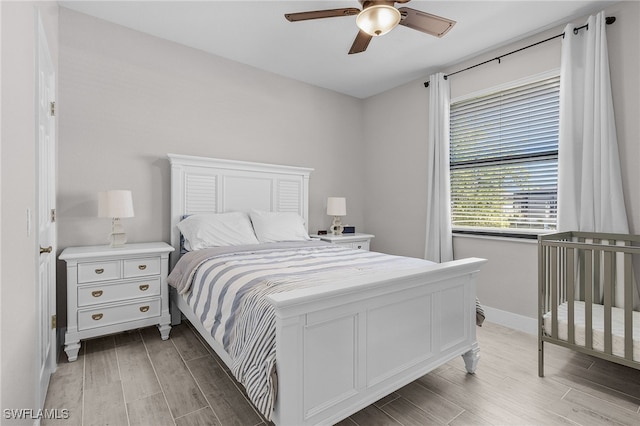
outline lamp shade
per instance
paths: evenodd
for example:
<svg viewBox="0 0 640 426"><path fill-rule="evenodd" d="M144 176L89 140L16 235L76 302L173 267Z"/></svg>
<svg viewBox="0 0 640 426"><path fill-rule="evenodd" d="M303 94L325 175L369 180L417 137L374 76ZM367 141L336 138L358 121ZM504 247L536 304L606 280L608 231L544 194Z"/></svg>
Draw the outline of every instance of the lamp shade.
<svg viewBox="0 0 640 426"><path fill-rule="evenodd" d="M394 28L400 22L401 16L400 11L391 5L386 5L373 5L365 8L356 16L356 25L364 32L372 36L379 36L385 34Z"/></svg>
<svg viewBox="0 0 640 426"><path fill-rule="evenodd" d="M327 202L327 215L334 216L346 216L346 198L342 197L328 197Z"/></svg>
<svg viewBox="0 0 640 426"><path fill-rule="evenodd" d="M128 190L111 190L107 191L99 192L98 213L99 217L121 218L134 217L133 203L132 198L132 192Z"/></svg>

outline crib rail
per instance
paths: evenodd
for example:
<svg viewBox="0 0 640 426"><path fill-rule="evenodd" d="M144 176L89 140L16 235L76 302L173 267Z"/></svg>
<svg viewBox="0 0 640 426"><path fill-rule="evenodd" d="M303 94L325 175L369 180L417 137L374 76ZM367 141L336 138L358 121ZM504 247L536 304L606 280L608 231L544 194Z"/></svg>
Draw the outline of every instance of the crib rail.
<svg viewBox="0 0 640 426"><path fill-rule="evenodd" d="M544 363L543 346L544 342L550 342L636 368L640 368L640 362L633 360L633 304L634 298L633 257L640 257L640 235L574 232L565 232L539 236L538 241L539 327L539 376L544 376ZM615 306L624 310L624 357L613 354L612 317L612 310ZM593 303L603 305L604 317L604 351L596 351L593 346ZM576 345L576 329L575 325L576 301L583 301L585 326L584 345ZM562 304L566 304L567 314L567 333L566 340L559 337L558 309ZM544 316L551 314L551 332L545 331Z"/></svg>

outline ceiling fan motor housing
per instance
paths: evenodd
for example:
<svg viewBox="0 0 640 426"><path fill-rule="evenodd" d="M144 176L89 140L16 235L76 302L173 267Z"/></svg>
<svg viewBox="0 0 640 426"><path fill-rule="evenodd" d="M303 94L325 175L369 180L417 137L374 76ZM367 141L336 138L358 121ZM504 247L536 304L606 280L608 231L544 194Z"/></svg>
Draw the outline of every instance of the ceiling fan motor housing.
<svg viewBox="0 0 640 426"><path fill-rule="evenodd" d="M401 19L401 15L398 9L394 7L395 1L381 1L359 0L364 9L356 16L356 23L359 29L372 36L379 36L387 33L397 26Z"/></svg>

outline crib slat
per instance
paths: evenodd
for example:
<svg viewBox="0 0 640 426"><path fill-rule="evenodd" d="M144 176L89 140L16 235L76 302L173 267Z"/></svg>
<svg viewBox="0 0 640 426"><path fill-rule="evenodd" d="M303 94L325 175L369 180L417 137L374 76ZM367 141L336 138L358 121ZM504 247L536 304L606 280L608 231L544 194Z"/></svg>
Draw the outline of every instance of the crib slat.
<svg viewBox="0 0 640 426"><path fill-rule="evenodd" d="M613 274L614 268L613 252L604 252L604 293L603 297L604 311L604 332L605 336L604 349L604 353L611 355L612 353L612 311L614 272Z"/></svg>
<svg viewBox="0 0 640 426"><path fill-rule="evenodd" d="M585 254L584 259L584 289L585 311L585 347L589 349L593 349L592 328L592 319L593 287L592 279L593 275L593 251L589 250L584 250Z"/></svg>
<svg viewBox="0 0 640 426"><path fill-rule="evenodd" d="M570 248L567 248L566 264L565 267L567 295L568 313L568 342L571 344L575 344L575 328L570 325L575 324L574 319L574 301L575 297L574 292L574 270L575 266L574 261L574 249Z"/></svg>
<svg viewBox="0 0 640 426"><path fill-rule="evenodd" d="M551 247L549 247L547 253L548 258L547 261L547 275L548 273L547 281L547 296L548 310L552 310L552 300L553 296L552 287L552 274L551 261L553 252Z"/></svg>
<svg viewBox="0 0 640 426"><path fill-rule="evenodd" d="M624 328L625 332L624 345L624 355L627 360L633 360L633 280L632 276L633 256L629 252L624 255Z"/></svg>
<svg viewBox="0 0 640 426"><path fill-rule="evenodd" d="M558 247L558 274L559 298L559 303L561 304L567 301L566 286L566 273L565 275L566 267L566 255L567 247Z"/></svg>
<svg viewBox="0 0 640 426"><path fill-rule="evenodd" d="M553 339L558 339L558 285L557 254L557 247L551 247L550 251L551 257L551 302L552 334Z"/></svg>
<svg viewBox="0 0 640 426"><path fill-rule="evenodd" d="M548 290L545 288L548 281L546 273L546 267L547 249L543 243L543 239L539 236L538 247L538 373L539 377L544 377L544 343L543 339L544 335L544 315L547 311L548 304L546 300L548 296Z"/></svg>
<svg viewBox="0 0 640 426"><path fill-rule="evenodd" d="M585 300L586 278L586 273L585 254L586 250L582 249L578 249L578 271L580 283L579 292L579 300ZM578 242L584 243L584 239L579 237Z"/></svg>
<svg viewBox="0 0 640 426"><path fill-rule="evenodd" d="M601 281L601 267L602 251L594 248L593 255L593 270L592 283L593 285L592 302L600 303L600 295L602 290ZM595 247L599 247L600 243L599 239L594 238L593 243Z"/></svg>

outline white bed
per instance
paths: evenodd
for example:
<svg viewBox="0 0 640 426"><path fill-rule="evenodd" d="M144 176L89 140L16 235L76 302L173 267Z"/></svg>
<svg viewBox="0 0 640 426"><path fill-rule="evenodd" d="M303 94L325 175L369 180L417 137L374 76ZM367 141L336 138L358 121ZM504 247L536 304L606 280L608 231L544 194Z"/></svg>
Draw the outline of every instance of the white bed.
<svg viewBox="0 0 640 426"><path fill-rule="evenodd" d="M484 259L471 258L435 265L427 271L408 274L388 272L377 277L350 280L348 284L304 288L266 296L275 309L276 362L278 391L271 419L278 425L334 424L461 354L468 372L474 373L479 357L479 349L476 337L476 276ZM308 224L308 196L310 169L169 154L171 169L171 241L176 250L170 264L175 267L181 247L177 225L184 216L198 213L260 210L298 213ZM229 367L233 362L221 345L209 334L181 295L172 290L172 317L176 324L184 314Z"/></svg>

